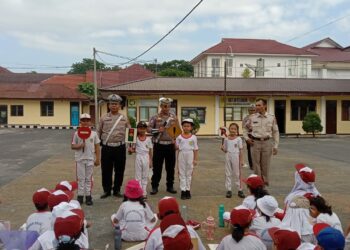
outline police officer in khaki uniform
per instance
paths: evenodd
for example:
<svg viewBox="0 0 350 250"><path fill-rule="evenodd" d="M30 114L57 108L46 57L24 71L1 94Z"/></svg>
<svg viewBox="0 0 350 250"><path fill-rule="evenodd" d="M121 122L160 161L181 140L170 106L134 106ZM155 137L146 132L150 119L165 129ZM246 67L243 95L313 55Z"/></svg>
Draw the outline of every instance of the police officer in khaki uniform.
<svg viewBox="0 0 350 250"><path fill-rule="evenodd" d="M250 144L252 156L254 173L262 177L266 185L269 185L269 173L270 161L272 154L276 156L279 142L279 132L275 116L266 112L266 108L267 104L266 100L260 98L256 100L256 113L249 116L245 126L243 128L243 134L246 142ZM251 131L251 135L249 138L249 131Z"/></svg>
<svg viewBox="0 0 350 250"><path fill-rule="evenodd" d="M149 122L148 128L148 132L156 131L158 132L154 134L153 139L154 146L153 153L153 174L151 182L152 188L151 195L155 195L158 191L159 183L161 179L163 163L165 159L166 181L167 191L173 194L177 193L173 186L174 182L175 162L176 162L175 149L175 138L173 138L167 133L166 128L171 126L178 122L176 115L170 112L170 110L172 99L163 97L159 99L161 109L159 113L151 118Z"/></svg>
<svg viewBox="0 0 350 250"><path fill-rule="evenodd" d="M104 192L100 198L103 199L111 195L112 189L114 197L123 197L120 191L123 181L126 159L125 134L127 127L131 127L127 117L119 112L121 105L122 99L119 95L113 94L108 96L108 106L111 111L101 117L98 132L100 139L102 143L101 160L102 180L102 184ZM114 169L114 179L113 186L112 188L113 171Z"/></svg>

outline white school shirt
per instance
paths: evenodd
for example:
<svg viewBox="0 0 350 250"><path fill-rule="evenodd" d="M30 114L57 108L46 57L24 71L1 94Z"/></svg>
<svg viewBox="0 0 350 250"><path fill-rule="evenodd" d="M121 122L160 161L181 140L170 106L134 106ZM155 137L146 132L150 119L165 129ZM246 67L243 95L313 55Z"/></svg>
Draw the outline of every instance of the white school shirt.
<svg viewBox="0 0 350 250"><path fill-rule="evenodd" d="M29 231L35 231L39 233L39 235L41 235L45 232L51 229L52 213L49 211L44 211L42 212L38 212L31 214L28 218L26 222L26 230Z"/></svg>
<svg viewBox="0 0 350 250"><path fill-rule="evenodd" d="M145 244L144 250L163 250L164 248L162 240L162 236L160 228L159 227L151 231L151 232L147 239L146 243ZM192 227L187 225L187 229L191 237L191 238L195 238L198 239L198 250L206 250L206 249L197 233Z"/></svg>
<svg viewBox="0 0 350 250"><path fill-rule="evenodd" d="M92 130L89 138L85 140L85 146L84 151L83 153L83 149L75 150L75 160L77 161L86 160L90 160L94 161L95 159L95 145L100 143L100 140L96 132ZM78 136L78 132L76 131L73 137L72 144L79 144L83 143L83 140Z"/></svg>
<svg viewBox="0 0 350 250"><path fill-rule="evenodd" d="M320 213L316 219L316 223L325 223L338 230L342 232L343 234L343 231L341 223L338 216L333 212L332 211L332 215L330 215L327 213Z"/></svg>
<svg viewBox="0 0 350 250"><path fill-rule="evenodd" d="M243 147L243 145L241 137L236 137L235 139L231 139L227 138L224 139L224 145L223 143L224 149L224 150L228 152L229 153L234 153L239 154L240 151Z"/></svg>
<svg viewBox="0 0 350 250"><path fill-rule="evenodd" d="M265 216L259 216L254 218L251 225L249 229L254 232L257 236L261 237L262 232L267 229L274 227L278 227L280 225L281 221L278 219L274 217L270 217L270 219L267 223Z"/></svg>
<svg viewBox="0 0 350 250"><path fill-rule="evenodd" d="M119 222L120 228L122 231L122 239L126 241L141 241L146 239L151 229L147 228L147 226L152 219L154 218L154 214L147 203L145 203L147 207L143 207L138 201L134 202L130 201L124 201L120 206L116 214L115 213L115 217Z"/></svg>
<svg viewBox="0 0 350 250"><path fill-rule="evenodd" d="M176 144L180 151L189 151L198 150L198 148L197 137L194 135L192 135L188 138L183 137L182 133L181 136L180 134L176 139Z"/></svg>
<svg viewBox="0 0 350 250"><path fill-rule="evenodd" d="M144 139L143 141L138 138L140 137L137 137L136 142L135 150L136 154L140 154L142 155L149 154L150 149L154 148L153 147L152 141L151 137L146 137L145 141Z"/></svg>
<svg viewBox="0 0 350 250"><path fill-rule="evenodd" d="M217 250L266 250L266 247L259 237L257 236L252 235L248 234L243 237L239 242L236 242L232 237L232 235L228 235L224 237L220 243L217 248Z"/></svg>
<svg viewBox="0 0 350 250"><path fill-rule="evenodd" d="M249 195L243 200L242 205L248 209L255 210L257 206L256 203L255 196L253 195Z"/></svg>

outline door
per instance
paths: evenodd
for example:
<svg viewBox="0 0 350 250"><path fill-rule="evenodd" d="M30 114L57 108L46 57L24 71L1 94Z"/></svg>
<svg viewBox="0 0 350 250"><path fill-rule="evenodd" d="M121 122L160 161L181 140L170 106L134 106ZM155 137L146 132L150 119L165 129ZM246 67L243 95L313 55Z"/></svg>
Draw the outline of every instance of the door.
<svg viewBox="0 0 350 250"><path fill-rule="evenodd" d="M337 101L335 100L327 100L326 103L326 134L336 134L337 130Z"/></svg>
<svg viewBox="0 0 350 250"><path fill-rule="evenodd" d="M284 134L285 132L286 112L286 101L284 100L275 100L275 115L277 122L280 134Z"/></svg>
<svg viewBox="0 0 350 250"><path fill-rule="evenodd" d="M77 102L72 102L70 103L71 113L70 111L71 115L71 126L79 126L79 103Z"/></svg>
<svg viewBox="0 0 350 250"><path fill-rule="evenodd" d="M91 118L91 123L94 127L95 125L95 105L90 105L89 108L89 110Z"/></svg>
<svg viewBox="0 0 350 250"><path fill-rule="evenodd" d="M0 124L7 124L8 120L7 121L8 114L7 109L7 105L0 105Z"/></svg>

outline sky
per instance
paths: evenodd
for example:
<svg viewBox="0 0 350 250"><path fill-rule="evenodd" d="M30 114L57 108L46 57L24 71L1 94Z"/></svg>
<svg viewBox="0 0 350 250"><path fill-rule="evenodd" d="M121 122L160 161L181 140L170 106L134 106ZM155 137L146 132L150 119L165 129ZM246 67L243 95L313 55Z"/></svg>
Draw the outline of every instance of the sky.
<svg viewBox="0 0 350 250"><path fill-rule="evenodd" d="M133 58L142 53L168 32L200 1L197 0L58 0L0 0L0 65L14 72L41 72L66 73L72 64L93 57L93 48L119 56ZM152 63L156 59L158 63L173 60L191 60L203 51L220 42L222 38L243 38L272 39L297 47L301 47L328 37L345 47L350 45L350 1L344 0L203 0L193 13L160 43L139 59L141 63ZM96 59L108 66L123 65L127 60L98 53ZM340 18L343 18L322 28L318 28Z"/></svg>

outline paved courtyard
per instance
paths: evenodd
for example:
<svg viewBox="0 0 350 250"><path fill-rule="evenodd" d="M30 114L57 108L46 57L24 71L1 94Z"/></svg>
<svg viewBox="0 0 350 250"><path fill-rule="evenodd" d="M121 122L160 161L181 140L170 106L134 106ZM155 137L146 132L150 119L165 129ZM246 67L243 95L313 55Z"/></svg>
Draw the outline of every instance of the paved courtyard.
<svg viewBox="0 0 350 250"><path fill-rule="evenodd" d="M0 195L2 203L0 205L0 219L10 220L13 228L18 228L34 209L31 200L32 192L41 187L53 188L58 181L66 179L72 181L75 177L75 166L72 149L70 151L70 142L73 131L23 130L7 130L1 129L0 134ZM271 184L269 188L270 193L276 197L281 207L285 195L289 192L293 185L294 179L294 164L300 162L308 163L316 172L316 184L319 190L332 206L341 219L345 228L350 221L349 193L350 159L349 155L350 137L320 138L282 138L278 155L273 158L271 169ZM180 205L186 205L188 209L188 217L202 222L210 213L217 218L219 204L224 204L226 210L230 210L242 201L236 196L230 199L225 198L224 177L224 155L219 149L220 139L214 138L199 138L200 152L200 161L198 166L195 170L193 181L193 199L184 201L179 199ZM111 214L115 212L121 203L121 199L109 198L101 201L98 196L102 193L100 168L96 168L94 174L95 181L94 190L94 206L90 207L83 206L87 219L93 223L89 234L91 247L97 249L104 249L107 243L113 249L113 231L109 219ZM149 196L149 202L156 212L158 199L166 195L164 178L163 176L159 194L155 196ZM133 178L134 172L133 166L134 156L128 156L125 177L125 181ZM228 232L228 228L218 228L216 232L216 243ZM252 173L247 168L242 171L245 177ZM125 242L124 248L133 245ZM176 176L176 187L178 187L178 180ZM204 243L209 243L203 238ZM202 237L202 232L198 231Z"/></svg>

